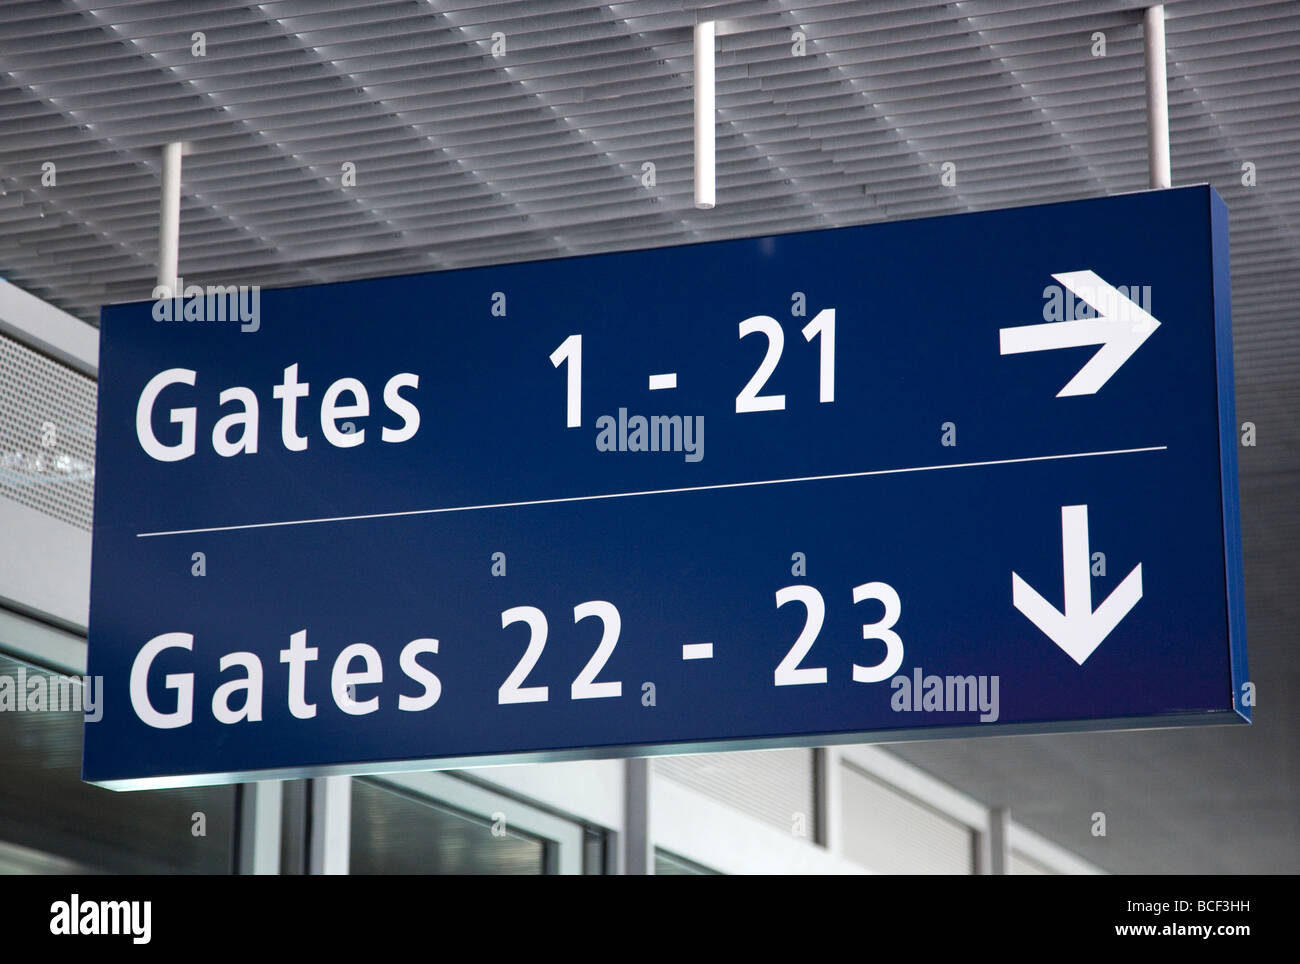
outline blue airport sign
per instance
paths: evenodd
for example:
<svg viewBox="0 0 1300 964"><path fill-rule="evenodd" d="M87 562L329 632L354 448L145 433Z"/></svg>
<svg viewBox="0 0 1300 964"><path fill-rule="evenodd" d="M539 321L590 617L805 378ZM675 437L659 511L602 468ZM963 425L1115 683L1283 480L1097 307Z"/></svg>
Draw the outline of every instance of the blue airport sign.
<svg viewBox="0 0 1300 964"><path fill-rule="evenodd" d="M103 677L103 718L85 726L84 779L117 788L707 750L1249 721L1239 532L1226 207L1203 186L974 214L279 290L201 288L103 309L88 673Z"/></svg>

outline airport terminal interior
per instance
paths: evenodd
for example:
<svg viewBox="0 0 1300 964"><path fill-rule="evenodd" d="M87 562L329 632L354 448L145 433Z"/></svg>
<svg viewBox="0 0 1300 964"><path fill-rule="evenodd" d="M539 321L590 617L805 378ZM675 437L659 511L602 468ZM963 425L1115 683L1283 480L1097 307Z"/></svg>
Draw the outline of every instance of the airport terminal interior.
<svg viewBox="0 0 1300 964"><path fill-rule="evenodd" d="M1254 711L1251 725L1189 726L917 739L406 771L297 774L283 779L119 791L82 782L83 711L0 712L0 873L385 874L1274 874L1300 871L1300 555L1300 334L1300 5L1291 0L1171 0L1158 9L1125 0L882 0L646 0L601 4L565 0L4 0L0 5L0 679L86 675L95 495L100 309L152 298L168 255L167 181L180 178L174 276L187 284L287 288L894 222L1209 184L1227 206L1244 598ZM697 60L702 24L713 41L713 197L701 204ZM1169 185L1153 163L1152 38L1163 31ZM912 251L931 267L936 288L971 249ZM451 324L432 303L409 326ZM962 312L977 292L952 291L953 312Z"/></svg>

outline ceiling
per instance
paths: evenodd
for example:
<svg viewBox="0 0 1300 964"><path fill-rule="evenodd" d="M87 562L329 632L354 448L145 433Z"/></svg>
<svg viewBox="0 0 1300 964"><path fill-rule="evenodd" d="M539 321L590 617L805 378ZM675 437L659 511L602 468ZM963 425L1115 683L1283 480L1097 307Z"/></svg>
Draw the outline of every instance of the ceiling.
<svg viewBox="0 0 1300 964"><path fill-rule="evenodd" d="M970 0L952 3L641 0L599 5L571 1L371 0L238 3L227 0L6 0L0 7L0 275L93 324L103 303L149 297L155 274L161 144L185 142L180 271L187 282L289 285L853 224L1129 192L1148 186L1140 4L1110 0ZM1259 445L1240 450L1251 671L1259 689L1258 723L1247 727L936 742L895 751L1112 871L1259 872L1300 870L1300 662L1295 655L1300 545L1300 344L1292 326L1300 273L1300 3L1188 0L1166 4L1173 181L1213 183L1230 209L1238 419L1256 422ZM717 19L717 208L692 207L692 23ZM1108 813L1108 836L1091 836L1091 813ZM957 186L940 185L942 163L956 164ZM806 36L806 56L791 56L795 30ZM644 163L654 163L655 185L643 185ZM344 164L355 165L355 185L343 186ZM1244 163L1254 165L1256 185L1243 185ZM493 34L503 34L505 54L493 57ZM1094 56L1097 31L1105 34L1105 57Z"/></svg>

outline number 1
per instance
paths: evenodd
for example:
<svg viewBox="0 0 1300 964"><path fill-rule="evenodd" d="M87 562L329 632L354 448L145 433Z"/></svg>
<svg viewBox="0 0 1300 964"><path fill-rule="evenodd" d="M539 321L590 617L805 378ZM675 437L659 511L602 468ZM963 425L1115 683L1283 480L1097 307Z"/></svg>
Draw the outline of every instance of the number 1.
<svg viewBox="0 0 1300 964"><path fill-rule="evenodd" d="M557 368L563 363L568 363L566 383L566 427L581 427L582 359L582 335L574 334L565 339L550 356L551 363Z"/></svg>
<svg viewBox="0 0 1300 964"><path fill-rule="evenodd" d="M810 342L816 337L821 336L820 353L819 402L826 403L834 401L835 383L835 308L829 308L819 312L809 324L802 329L805 339Z"/></svg>

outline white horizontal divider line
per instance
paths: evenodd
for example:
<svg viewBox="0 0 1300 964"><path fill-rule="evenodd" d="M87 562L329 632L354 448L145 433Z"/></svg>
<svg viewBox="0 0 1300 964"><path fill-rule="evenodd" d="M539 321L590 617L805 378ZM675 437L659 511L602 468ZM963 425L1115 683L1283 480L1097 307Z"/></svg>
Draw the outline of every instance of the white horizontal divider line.
<svg viewBox="0 0 1300 964"><path fill-rule="evenodd" d="M266 522L137 533L137 538L144 538L326 523L486 510L542 505L741 488L956 469L1164 451L1167 445L1134 448L1058 454L1006 459L873 470L800 477L710 484L672 488L540 499L488 504L443 507L354 515Z"/></svg>
<svg viewBox="0 0 1300 964"><path fill-rule="evenodd" d="M675 371L668 373L649 375L649 390L654 391L668 389L675 389L677 386L677 376Z"/></svg>
<svg viewBox="0 0 1300 964"><path fill-rule="evenodd" d="M682 649L682 660L688 660L709 659L713 658L713 643L703 643L683 644Z"/></svg>

